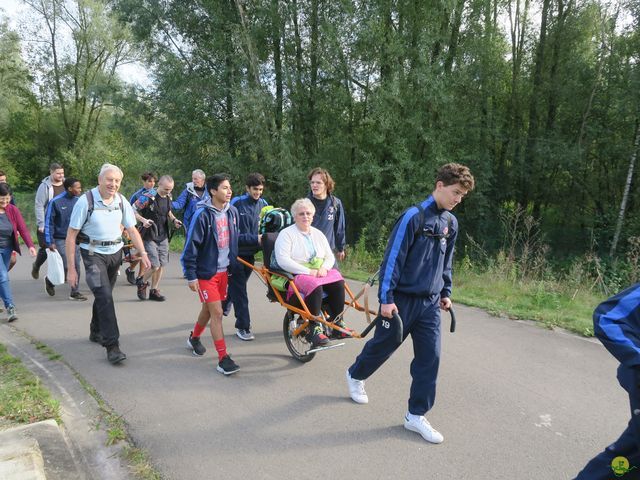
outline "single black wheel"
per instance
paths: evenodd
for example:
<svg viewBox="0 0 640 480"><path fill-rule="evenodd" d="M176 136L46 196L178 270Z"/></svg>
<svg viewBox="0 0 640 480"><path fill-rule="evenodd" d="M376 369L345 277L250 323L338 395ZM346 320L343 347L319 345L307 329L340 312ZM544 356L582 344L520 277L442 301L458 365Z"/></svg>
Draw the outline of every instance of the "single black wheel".
<svg viewBox="0 0 640 480"><path fill-rule="evenodd" d="M300 325L304 323L304 319L300 315L287 310L283 320L283 332L286 345L292 356L297 360L304 363L311 361L314 357L316 353L306 354L306 352L312 348L308 338L307 331L295 337L293 333Z"/></svg>

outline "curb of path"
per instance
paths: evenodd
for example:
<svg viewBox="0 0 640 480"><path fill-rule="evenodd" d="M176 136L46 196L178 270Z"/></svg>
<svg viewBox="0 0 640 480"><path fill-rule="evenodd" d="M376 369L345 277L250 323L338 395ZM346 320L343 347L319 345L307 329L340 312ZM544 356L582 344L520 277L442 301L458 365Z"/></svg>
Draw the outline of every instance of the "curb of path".
<svg viewBox="0 0 640 480"><path fill-rule="evenodd" d="M39 351L28 337L18 329L3 323L0 327L0 342L6 346L10 354L20 359L26 368L39 377L54 398L60 402L62 423L59 427L62 437L65 441L72 463L63 455L47 455L48 447L38 440L45 464L49 463L51 471L66 470L69 474L58 477L71 479L120 480L129 480L133 478L123 459L124 441L113 445L107 445L108 437L107 432L100 428L100 419L106 414L95 398L89 394L71 367L61 360L50 360L44 352ZM54 435L44 436L42 442L57 442L61 440ZM51 446L51 452L61 445Z"/></svg>

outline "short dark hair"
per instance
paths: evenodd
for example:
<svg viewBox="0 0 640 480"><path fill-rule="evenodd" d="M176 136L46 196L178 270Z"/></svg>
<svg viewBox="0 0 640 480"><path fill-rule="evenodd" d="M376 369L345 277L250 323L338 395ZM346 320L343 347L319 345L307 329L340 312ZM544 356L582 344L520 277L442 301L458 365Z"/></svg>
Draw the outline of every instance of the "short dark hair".
<svg viewBox="0 0 640 480"><path fill-rule="evenodd" d="M9 185L6 183L0 183L0 196L2 196L11 195L11 191Z"/></svg>
<svg viewBox="0 0 640 480"><path fill-rule="evenodd" d="M0 176L7 176L6 172L4 170L0 170Z"/></svg>
<svg viewBox="0 0 640 480"><path fill-rule="evenodd" d="M206 187L208 192L212 190L218 190L219 185L224 181L230 181L230 176L224 173L218 173L220 174L215 174L211 176L206 179Z"/></svg>
<svg viewBox="0 0 640 480"><path fill-rule="evenodd" d="M141 179L144 181L148 181L152 179L155 181L157 181L157 175L154 173L150 171L146 172L145 172L141 175Z"/></svg>
<svg viewBox="0 0 640 480"><path fill-rule="evenodd" d="M247 177L245 183L247 187L255 187L263 185L266 183L265 177L261 174L256 172L252 173L250 173Z"/></svg>
<svg viewBox="0 0 640 480"><path fill-rule="evenodd" d="M72 177L68 177L64 180L63 184L65 191L69 190L69 188L73 187L74 184L80 181L76 178Z"/></svg>
<svg viewBox="0 0 640 480"><path fill-rule="evenodd" d="M64 169L64 167L59 163L55 162L50 164L49 169L50 172L54 172L56 170L60 169Z"/></svg>
<svg viewBox="0 0 640 480"><path fill-rule="evenodd" d="M475 186L475 181L468 167L457 163L449 163L442 166L438 171L436 177L436 183L441 180L445 186L448 186L456 184L460 184L461 186L469 191L473 190Z"/></svg>

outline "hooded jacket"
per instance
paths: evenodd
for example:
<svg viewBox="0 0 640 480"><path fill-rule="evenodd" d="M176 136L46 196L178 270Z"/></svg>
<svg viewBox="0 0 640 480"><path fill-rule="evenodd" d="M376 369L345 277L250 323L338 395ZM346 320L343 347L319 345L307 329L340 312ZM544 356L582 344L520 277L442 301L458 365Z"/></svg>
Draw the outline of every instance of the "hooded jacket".
<svg viewBox="0 0 640 480"><path fill-rule="evenodd" d="M183 222L187 231L190 225L192 217L199 203L211 199L206 187L202 197L199 197L195 190L193 182L190 182L186 184L185 188L177 199L172 202L171 208L174 210L180 210L184 209L183 216Z"/></svg>
<svg viewBox="0 0 640 480"><path fill-rule="evenodd" d="M192 217L188 231L183 252L181 256L181 262L185 278L189 281L193 281L197 279L209 279L217 273L218 263L218 237L215 222L215 213L217 209L212 204L210 199L199 203ZM227 203L222 211L227 214L229 233L229 254L230 268L237 262L239 236L238 227L238 212L236 208Z"/></svg>
<svg viewBox="0 0 640 480"><path fill-rule="evenodd" d="M45 224L45 217L46 207L49 201L53 199L54 195L54 190L50 176L46 176L42 181L37 190L35 198L35 212L37 225L37 229L44 228Z"/></svg>
<svg viewBox="0 0 640 480"><path fill-rule="evenodd" d="M438 294L442 297L450 297L452 284L452 262L455 242L457 237L458 227L457 218L448 211L438 208L434 198L430 196L420 204L424 210L424 216L420 215L419 209L414 206L405 211L395 224L389 239L380 270L380 286L378 296L381 304L394 303L394 291L420 297L429 297Z"/></svg>

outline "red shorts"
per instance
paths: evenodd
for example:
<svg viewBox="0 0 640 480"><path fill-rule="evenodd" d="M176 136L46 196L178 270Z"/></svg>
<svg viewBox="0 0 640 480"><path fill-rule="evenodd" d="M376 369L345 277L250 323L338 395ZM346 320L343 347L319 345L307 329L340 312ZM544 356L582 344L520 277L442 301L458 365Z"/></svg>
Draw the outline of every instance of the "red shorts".
<svg viewBox="0 0 640 480"><path fill-rule="evenodd" d="M211 303L224 300L227 298L228 278L227 270L223 272L219 272L209 279L208 280L198 279L199 291L200 298L202 303Z"/></svg>

